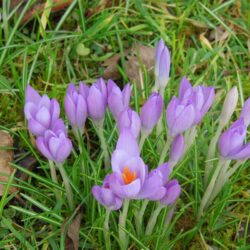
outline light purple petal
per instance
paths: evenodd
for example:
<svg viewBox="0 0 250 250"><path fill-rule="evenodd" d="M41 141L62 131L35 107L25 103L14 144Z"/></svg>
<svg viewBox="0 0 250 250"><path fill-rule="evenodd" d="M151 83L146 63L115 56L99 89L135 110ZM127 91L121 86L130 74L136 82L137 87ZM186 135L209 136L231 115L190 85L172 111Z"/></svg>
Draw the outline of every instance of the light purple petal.
<svg viewBox="0 0 250 250"><path fill-rule="evenodd" d="M165 45L163 39L160 39L160 40L157 45L156 49L155 64L155 75L158 76L159 74L159 73L160 57Z"/></svg>
<svg viewBox="0 0 250 250"><path fill-rule="evenodd" d="M176 136L171 146L170 155L170 159L174 161L174 162L178 162L181 158L183 154L185 146L185 142L184 137L182 134L180 134Z"/></svg>
<svg viewBox="0 0 250 250"><path fill-rule="evenodd" d="M181 98L181 99L188 95L190 95L192 91L192 86L189 81L186 77L183 77L180 84L179 91L179 98Z"/></svg>
<svg viewBox="0 0 250 250"><path fill-rule="evenodd" d="M122 173L122 169L124 166L125 161L131 157L126 151L120 150L115 150L112 155L111 160L112 170L115 172L117 172L121 174Z"/></svg>
<svg viewBox="0 0 250 250"><path fill-rule="evenodd" d="M245 122L246 127L248 127L250 123L250 98L248 98L245 102L241 112L240 117L244 119L244 124Z"/></svg>
<svg viewBox="0 0 250 250"><path fill-rule="evenodd" d="M85 99L80 95L78 95L78 99L76 109L76 122L77 126L81 129L85 123L87 116L87 105Z"/></svg>
<svg viewBox="0 0 250 250"><path fill-rule="evenodd" d="M36 140L36 145L38 149L42 154L44 156L48 159L51 160L53 160L53 157L49 151L47 147L47 145L45 145L45 142L43 137L38 137Z"/></svg>
<svg viewBox="0 0 250 250"><path fill-rule="evenodd" d="M72 144L70 139L66 138L62 139L60 137L61 142L57 150L56 155L56 160L58 163L62 163L63 162L67 159L70 154L72 150Z"/></svg>
<svg viewBox="0 0 250 250"><path fill-rule="evenodd" d="M44 126L35 120L36 119L30 118L32 119L29 119L28 123L28 127L31 133L37 136L42 136L44 133L46 129Z"/></svg>
<svg viewBox="0 0 250 250"><path fill-rule="evenodd" d="M51 118L49 110L45 107L41 107L36 114L36 118L35 116L36 121L42 125L43 127L48 128L49 128L51 120Z"/></svg>
<svg viewBox="0 0 250 250"><path fill-rule="evenodd" d="M38 105L39 101L40 103L41 97L37 91L29 85L28 85L26 89L25 96L26 96L25 99L26 104L28 102L35 103L33 104Z"/></svg>
<svg viewBox="0 0 250 250"><path fill-rule="evenodd" d="M65 110L67 117L70 122L70 123L73 127L76 123L76 114L75 105L70 95L67 94L65 97L65 101L64 104Z"/></svg>
<svg viewBox="0 0 250 250"><path fill-rule="evenodd" d="M58 101L56 99L52 99L50 105L51 123L52 122L53 122L59 118L60 112L60 107Z"/></svg>
<svg viewBox="0 0 250 250"><path fill-rule="evenodd" d="M89 93L89 88L85 83L81 82L79 84L79 92L83 97L86 101L86 99Z"/></svg>
<svg viewBox="0 0 250 250"><path fill-rule="evenodd" d="M25 104L24 111L25 116L27 120L28 120L35 117L36 112L37 114L37 109L38 109L36 105L34 103L30 102L29 102Z"/></svg>
<svg viewBox="0 0 250 250"><path fill-rule="evenodd" d="M168 185L166 188L167 188L166 194L165 195L161 201L161 204L166 205L170 205L174 203L175 203L175 202L180 195L181 191L181 187L180 186L176 180L172 180ZM174 183L171 183L172 182Z"/></svg>

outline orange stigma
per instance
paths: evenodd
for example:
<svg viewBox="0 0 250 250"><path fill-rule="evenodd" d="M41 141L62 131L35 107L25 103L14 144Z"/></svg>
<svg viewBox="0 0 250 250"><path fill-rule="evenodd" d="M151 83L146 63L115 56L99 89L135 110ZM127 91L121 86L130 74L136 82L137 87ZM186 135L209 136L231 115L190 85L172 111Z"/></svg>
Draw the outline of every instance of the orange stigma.
<svg viewBox="0 0 250 250"><path fill-rule="evenodd" d="M136 173L137 172L133 171L134 172L130 171L129 167L124 167L123 172L122 174L123 178L125 184L129 184L135 180L136 178Z"/></svg>

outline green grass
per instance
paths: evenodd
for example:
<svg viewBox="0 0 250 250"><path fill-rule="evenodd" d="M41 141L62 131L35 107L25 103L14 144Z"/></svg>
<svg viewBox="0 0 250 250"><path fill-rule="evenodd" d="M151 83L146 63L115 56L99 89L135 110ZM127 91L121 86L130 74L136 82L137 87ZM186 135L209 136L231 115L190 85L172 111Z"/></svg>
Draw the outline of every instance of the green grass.
<svg viewBox="0 0 250 250"><path fill-rule="evenodd" d="M131 202L126 229L129 236L131 249L206 249L210 246L220 249L249 249L249 227L250 195L248 191L250 186L249 162L247 161L231 179L200 221L196 220L198 207L204 190L202 181L208 145L217 127L218 118L225 92L233 86L237 86L240 93L240 99L236 113L239 114L244 100L250 95L249 74L249 30L250 26L249 5L248 1L167 1L126 1L105 9L88 18L84 15L87 11L97 5L98 1L75 1L60 15L51 14L43 38L39 32L41 20L37 17L26 25L19 24L28 7L28 3L20 15L9 10L8 1L3 1L1 12L4 19L0 21L0 128L11 132L15 141L15 151L19 153L12 166L28 175L27 181L16 180L8 183L19 188L19 194L25 204L20 204L14 195L4 195L0 201L0 211L2 215L0 225L0 249L63 249L65 235L60 232L62 227L72 214L68 207L63 186L54 184L51 180L48 163L39 155L31 141L23 115L24 91L28 83L40 91L58 99L63 107L63 99L68 83L82 80L90 84L102 75L104 69L101 64L103 59L124 51L136 42L153 47L161 36L171 50L171 78L165 93L165 104L175 94L182 76L187 75L193 84L203 83L215 86L217 93L221 93L212 108L199 127L196 142L183 160L175 169L173 176L178 179L182 187L182 194L178 202L173 220L167 231L163 230L162 223L165 211L161 213L157 226L152 236L148 237L136 235L133 215L140 202ZM79 157L77 141L74 141L75 150L65 165L74 193L74 204L82 204L83 216L80 232L80 249L105 249L103 226L105 211L93 198L90 192L91 187L96 183L100 184L105 174L102 168L102 155L97 137L93 131L93 127L89 121L87 128L88 139L84 137L84 155ZM145 161L151 168L156 167L159 156L156 150L156 138L153 134L145 143L142 154ZM137 110L149 94L154 82L153 76L145 75L145 93L133 86L132 106ZM111 115L107 113L105 123L105 134L110 153L114 149L117 138L117 133ZM112 212L110 221L112 245L113 249L118 249L118 212ZM30 155L37 159L36 168L32 172L20 166L20 160ZM209 38L219 27L228 32L228 37L224 40L214 41ZM86 56L78 55L76 49L79 43L90 49L90 54ZM123 74L122 83L126 83L124 56L122 57L120 70ZM62 199L56 203L54 190L63 191ZM86 174L81 174L81 163L84 159L86 166ZM154 206L152 201L145 212L148 217ZM242 224L244 229L240 237L237 235Z"/></svg>

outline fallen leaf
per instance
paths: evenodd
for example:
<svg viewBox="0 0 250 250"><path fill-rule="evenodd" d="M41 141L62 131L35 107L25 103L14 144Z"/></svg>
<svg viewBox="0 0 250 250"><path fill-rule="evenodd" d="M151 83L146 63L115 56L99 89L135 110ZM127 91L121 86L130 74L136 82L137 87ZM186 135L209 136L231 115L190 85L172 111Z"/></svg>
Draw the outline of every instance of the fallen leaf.
<svg viewBox="0 0 250 250"><path fill-rule="evenodd" d="M13 140L11 136L7 133L3 131L0 131L0 182L7 182L9 177L8 176L15 170L11 167L10 163L12 162L13 158L13 150L12 152L13 144ZM4 191L5 185L1 184L0 185L0 195L2 195ZM15 190L16 189L12 187L10 190L10 192L14 192Z"/></svg>
<svg viewBox="0 0 250 250"><path fill-rule="evenodd" d="M228 37L229 35L228 31L225 30L222 26L218 26L218 27L211 31L210 35L209 36L209 40L212 41L223 43Z"/></svg>
<svg viewBox="0 0 250 250"><path fill-rule="evenodd" d="M71 223L68 226L68 220L66 219L64 224L63 225L62 230L64 233L66 229L67 233L65 241L65 250L78 250L79 246L79 236L81 221L83 213L82 212L81 205L79 205L75 210L76 215L75 216Z"/></svg>
<svg viewBox="0 0 250 250"><path fill-rule="evenodd" d="M124 51L126 74L130 82L135 82L138 87L143 88L142 78L143 68L145 68L147 72L152 73L153 71L155 60L155 48L150 47L142 45L134 45L133 47ZM121 54L116 54L116 55L104 61L103 66L107 67L106 68L103 75L104 79L110 79L117 80L121 78L121 76L119 72L118 67L121 63Z"/></svg>

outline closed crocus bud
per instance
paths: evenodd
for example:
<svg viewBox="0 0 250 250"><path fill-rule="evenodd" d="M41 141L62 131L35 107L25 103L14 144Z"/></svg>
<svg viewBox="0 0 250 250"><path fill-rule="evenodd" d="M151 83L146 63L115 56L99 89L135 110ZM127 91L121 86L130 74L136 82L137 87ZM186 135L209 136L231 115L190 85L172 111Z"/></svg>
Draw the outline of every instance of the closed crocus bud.
<svg viewBox="0 0 250 250"><path fill-rule="evenodd" d="M139 116L138 113L133 110L129 108L127 108L121 112L118 119L118 127L119 133L122 133L123 130L129 129L132 133L135 138L136 138L139 136L141 128L141 121Z"/></svg>
<svg viewBox="0 0 250 250"><path fill-rule="evenodd" d="M104 81L101 77L100 79L98 79L96 83L95 83L90 87L87 99L88 112L90 116L93 120L95 122L100 122L104 119L107 103L107 89Z"/></svg>
<svg viewBox="0 0 250 250"><path fill-rule="evenodd" d="M227 93L223 106L222 111L220 117L220 126L223 127L229 122L232 115L237 105L238 99L238 91L236 86L235 86Z"/></svg>
<svg viewBox="0 0 250 250"><path fill-rule="evenodd" d="M230 127L230 128L223 133L222 134L219 140L218 146L220 155L227 159L236 159L234 160L246 159L250 157L250 143L244 144L245 139L246 137L246 133L247 131L245 123L244 125L244 120L245 119L241 118L240 119L234 122Z"/></svg>
<svg viewBox="0 0 250 250"><path fill-rule="evenodd" d="M250 123L250 98L248 98L245 102L241 112L240 117L244 119L244 122L245 124L247 128Z"/></svg>
<svg viewBox="0 0 250 250"><path fill-rule="evenodd" d="M54 131L52 130L46 130L43 136L39 136L36 140L36 143L37 147L42 154L49 160L51 160L57 163L63 163L70 154L72 149L72 145L71 141L67 136L65 133L65 128L64 130L63 125L59 119L57 122L56 120L54 127Z"/></svg>
<svg viewBox="0 0 250 250"><path fill-rule="evenodd" d="M121 92L120 88L111 80L108 80L107 86L108 92L108 102L109 108L111 112L116 120L118 119L119 115L123 110L129 106L130 97L131 93L131 89L130 84L125 85L125 86Z"/></svg>
<svg viewBox="0 0 250 250"><path fill-rule="evenodd" d="M60 113L60 108L58 102L54 99L50 100L48 96L43 94L42 98L31 86L28 86L26 90L26 98L24 111L26 119L28 120L28 125L30 132L37 136L39 136L43 135L46 130L49 129L58 118Z"/></svg>
<svg viewBox="0 0 250 250"><path fill-rule="evenodd" d="M85 98L76 88L74 84L70 83L67 89L64 105L65 106L65 110L68 120L69 118L70 123L74 131L77 127L82 134L83 130L83 127L85 123L87 116L87 106Z"/></svg>
<svg viewBox="0 0 250 250"><path fill-rule="evenodd" d="M97 185L92 188L92 193L96 200L108 209L111 210L117 210L121 208L122 204L122 199L116 196L110 188L109 179L110 181L110 175L107 175L105 179L104 180L103 185L102 187L98 186Z"/></svg>
<svg viewBox="0 0 250 250"><path fill-rule="evenodd" d="M195 122L196 118L196 112L193 101L191 100L186 100L182 101L175 97L174 96L168 105L166 112L166 117L170 135L173 137L187 130L193 126Z"/></svg>
<svg viewBox="0 0 250 250"><path fill-rule="evenodd" d="M166 188L166 192L164 197L160 201L162 205L166 205L165 206L174 204L180 195L181 191L181 188L177 180L176 179L172 179L174 180L169 181L165 187Z"/></svg>
<svg viewBox="0 0 250 250"><path fill-rule="evenodd" d="M170 54L169 49L165 45L162 39L158 42L156 50L155 65L156 84L156 88L159 89L159 88L163 90L166 86L168 82L170 69Z"/></svg>
<svg viewBox="0 0 250 250"><path fill-rule="evenodd" d="M141 109L141 115L140 115L142 127L148 134L152 131L154 127L160 118L161 116L164 104L162 96L160 94L153 92L146 102L144 104Z"/></svg>
<svg viewBox="0 0 250 250"><path fill-rule="evenodd" d="M182 134L178 134L174 139L171 146L170 155L170 160L176 163L180 160L183 155L185 147L185 140L183 135Z"/></svg>

